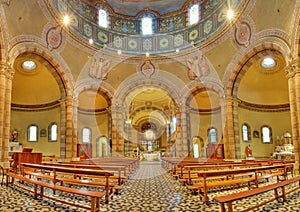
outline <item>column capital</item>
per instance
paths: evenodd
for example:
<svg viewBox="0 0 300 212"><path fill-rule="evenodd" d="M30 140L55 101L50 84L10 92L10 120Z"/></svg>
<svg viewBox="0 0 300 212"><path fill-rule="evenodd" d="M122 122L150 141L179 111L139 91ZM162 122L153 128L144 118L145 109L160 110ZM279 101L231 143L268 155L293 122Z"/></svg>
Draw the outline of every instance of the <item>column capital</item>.
<svg viewBox="0 0 300 212"><path fill-rule="evenodd" d="M288 65L287 65L285 69L286 75L287 78L291 78L294 77L295 74L300 72L300 59L297 59L290 61Z"/></svg>
<svg viewBox="0 0 300 212"><path fill-rule="evenodd" d="M10 64L6 62L0 62L0 75L4 75L7 77L5 78L12 79L14 74L14 70Z"/></svg>
<svg viewBox="0 0 300 212"><path fill-rule="evenodd" d="M238 99L232 96L225 96L225 98L226 104L230 104L229 103L235 106L237 106L241 101Z"/></svg>

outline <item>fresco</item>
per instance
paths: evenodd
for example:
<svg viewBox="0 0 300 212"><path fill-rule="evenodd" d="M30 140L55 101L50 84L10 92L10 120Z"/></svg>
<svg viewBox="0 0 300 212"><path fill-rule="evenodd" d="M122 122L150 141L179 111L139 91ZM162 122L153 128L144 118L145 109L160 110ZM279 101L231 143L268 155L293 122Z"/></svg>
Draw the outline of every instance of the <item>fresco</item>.
<svg viewBox="0 0 300 212"><path fill-rule="evenodd" d="M107 0L107 4L108 3L113 7L115 12L123 14L134 16L140 11L146 8L159 12L161 14L166 14L166 13L180 9L185 1L186 0L142 0L144 1L138 0Z"/></svg>

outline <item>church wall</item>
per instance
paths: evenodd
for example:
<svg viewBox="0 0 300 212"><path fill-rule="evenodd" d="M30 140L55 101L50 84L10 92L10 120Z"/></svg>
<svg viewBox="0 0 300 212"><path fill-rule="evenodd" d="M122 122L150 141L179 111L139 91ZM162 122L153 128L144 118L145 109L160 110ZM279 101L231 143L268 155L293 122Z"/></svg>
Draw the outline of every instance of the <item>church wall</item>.
<svg viewBox="0 0 300 212"><path fill-rule="evenodd" d="M82 143L82 131L83 127L87 127L91 129L92 133L92 139L91 137L92 143L92 152L94 158L96 155L96 141L100 136L104 136L108 138L109 140L108 129L108 121L107 114L103 113L103 114L92 115L79 113L78 116L78 125L77 123L78 131L78 143Z"/></svg>
<svg viewBox="0 0 300 212"><path fill-rule="evenodd" d="M218 138L221 142L223 140L221 139L223 130L221 124L221 117L220 113L216 113L208 115L200 115L195 113L191 113L190 115L191 137L190 139L195 136L197 136L201 137L204 141L206 144L207 140L207 130L212 127L213 127L217 129Z"/></svg>
<svg viewBox="0 0 300 212"><path fill-rule="evenodd" d="M55 109L43 111L28 112L20 111L12 111L11 118L11 130L17 129L19 136L19 142L22 142L23 148L26 147L33 148L33 152L42 152L44 156L50 156L54 155L59 158L60 154L60 108L55 108ZM30 124L34 124L38 126L39 133L38 134L38 142L27 142L27 129ZM57 123L58 127L58 141L54 142L48 142L48 126L53 122ZM42 129L46 129L46 136L41 138L40 133Z"/></svg>
<svg viewBox="0 0 300 212"><path fill-rule="evenodd" d="M291 132L291 126L290 111L282 112L260 112L247 110L245 109L239 108L239 125L240 141L242 154L242 158L245 158L245 150L246 146L250 144L252 148L253 152L253 156L256 158L270 158L270 154L273 153L276 145L276 137L281 136L287 131ZM270 144L263 144L261 140L261 134L260 129L262 125L267 125L271 127L272 131L272 136L273 142ZM250 142L246 142L242 141L242 134L241 127L243 123L247 123L251 129L251 136L252 140ZM259 132L259 138L253 138L253 132L255 130Z"/></svg>

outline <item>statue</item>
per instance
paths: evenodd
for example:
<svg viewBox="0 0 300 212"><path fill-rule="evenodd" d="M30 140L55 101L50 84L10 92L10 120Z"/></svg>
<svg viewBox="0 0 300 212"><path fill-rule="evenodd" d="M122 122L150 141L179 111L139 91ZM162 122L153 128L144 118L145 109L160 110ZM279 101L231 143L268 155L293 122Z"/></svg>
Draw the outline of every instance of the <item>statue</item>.
<svg viewBox="0 0 300 212"><path fill-rule="evenodd" d="M89 75L90 77L98 79L103 80L107 79L107 75L109 70L110 64L110 60L101 58L98 58L94 57L93 62L90 68Z"/></svg>
<svg viewBox="0 0 300 212"><path fill-rule="evenodd" d="M196 77L200 77L200 78L208 75L209 73L209 68L203 55L199 56L196 56L187 60L187 65L189 69L188 74L189 78L192 80L196 78Z"/></svg>
<svg viewBox="0 0 300 212"><path fill-rule="evenodd" d="M246 157L249 158L253 158L253 154L252 149L250 145L246 146L245 153L246 151Z"/></svg>

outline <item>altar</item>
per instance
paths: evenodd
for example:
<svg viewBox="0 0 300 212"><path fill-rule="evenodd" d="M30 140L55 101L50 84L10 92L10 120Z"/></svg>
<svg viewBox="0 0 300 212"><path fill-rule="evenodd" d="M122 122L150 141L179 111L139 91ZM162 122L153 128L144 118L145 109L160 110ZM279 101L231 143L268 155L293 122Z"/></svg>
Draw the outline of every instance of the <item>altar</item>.
<svg viewBox="0 0 300 212"><path fill-rule="evenodd" d="M285 144L282 146L276 146L275 148L275 152L273 153L273 157L278 160L293 160L295 159L294 154L294 146L291 144Z"/></svg>
<svg viewBox="0 0 300 212"><path fill-rule="evenodd" d="M141 160L152 161L156 161L160 160L160 152L152 152L150 153L141 153Z"/></svg>

